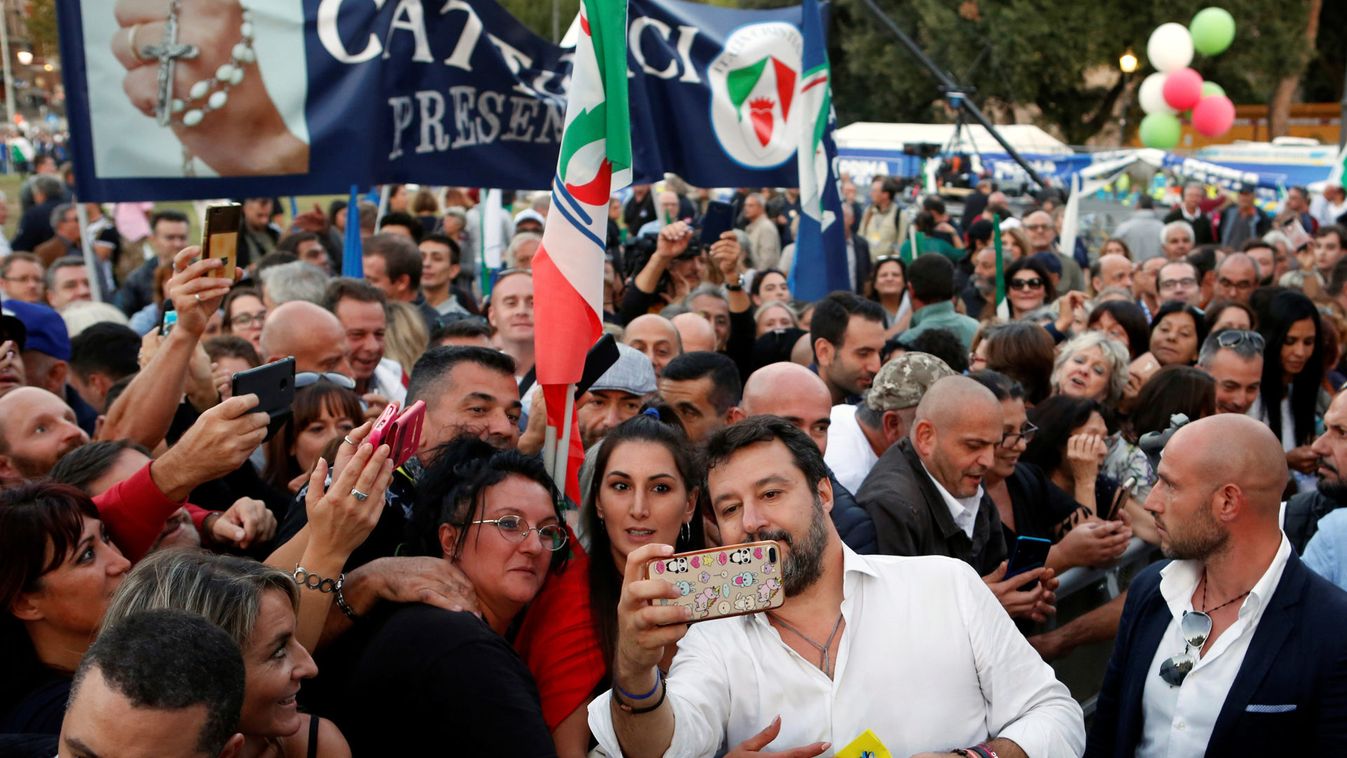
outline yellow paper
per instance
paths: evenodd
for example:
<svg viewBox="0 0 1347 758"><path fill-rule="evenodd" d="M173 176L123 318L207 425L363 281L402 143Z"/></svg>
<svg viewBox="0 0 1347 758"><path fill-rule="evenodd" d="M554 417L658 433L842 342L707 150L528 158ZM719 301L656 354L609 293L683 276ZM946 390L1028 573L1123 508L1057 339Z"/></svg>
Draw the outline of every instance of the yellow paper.
<svg viewBox="0 0 1347 758"><path fill-rule="evenodd" d="M872 731L868 729L850 743L835 753L836 758L892 758L891 754L879 739Z"/></svg>

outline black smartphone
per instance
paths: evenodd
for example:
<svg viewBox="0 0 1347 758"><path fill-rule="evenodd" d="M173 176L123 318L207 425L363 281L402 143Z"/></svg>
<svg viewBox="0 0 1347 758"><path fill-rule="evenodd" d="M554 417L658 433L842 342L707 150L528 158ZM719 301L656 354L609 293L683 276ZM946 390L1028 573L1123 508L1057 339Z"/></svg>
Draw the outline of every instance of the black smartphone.
<svg viewBox="0 0 1347 758"><path fill-rule="evenodd" d="M258 395L259 403L253 412L264 411L269 414L274 422L288 417L294 398L295 359L291 356L277 361L234 374L232 378L232 392L235 397L246 394Z"/></svg>
<svg viewBox="0 0 1347 758"><path fill-rule="evenodd" d="M1007 579L1044 566L1052 544L1051 540L1036 537L1018 536L1015 543L1012 547L1005 578ZM1037 589L1039 581L1035 580L1019 588L1021 591Z"/></svg>
<svg viewBox="0 0 1347 758"><path fill-rule="evenodd" d="M721 235L732 228L734 212L731 204L718 201L713 201L708 204L705 214L702 219L701 244L708 247L720 239Z"/></svg>
<svg viewBox="0 0 1347 758"><path fill-rule="evenodd" d="M1103 516L1104 521L1113 521L1118 519L1118 515L1126 498L1136 483L1136 477L1132 476L1127 478L1117 489L1113 498L1109 509Z"/></svg>
<svg viewBox="0 0 1347 758"><path fill-rule="evenodd" d="M226 204L207 207L206 217L201 246L203 257L222 259L226 265L217 276L234 280L237 261L238 240L242 229L243 218L241 204Z"/></svg>

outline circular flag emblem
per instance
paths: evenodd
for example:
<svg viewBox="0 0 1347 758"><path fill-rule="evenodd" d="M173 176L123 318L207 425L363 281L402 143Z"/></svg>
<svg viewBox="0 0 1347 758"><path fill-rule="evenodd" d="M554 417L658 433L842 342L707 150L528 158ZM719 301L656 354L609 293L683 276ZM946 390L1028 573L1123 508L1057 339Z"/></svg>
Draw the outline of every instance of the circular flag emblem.
<svg viewBox="0 0 1347 758"><path fill-rule="evenodd" d="M740 27L729 37L721 54L707 67L711 90L711 124L722 149L736 162L752 168L773 168L794 157L798 142L798 123L801 109L798 100L802 54L802 38L798 29L788 23L772 22Z"/></svg>

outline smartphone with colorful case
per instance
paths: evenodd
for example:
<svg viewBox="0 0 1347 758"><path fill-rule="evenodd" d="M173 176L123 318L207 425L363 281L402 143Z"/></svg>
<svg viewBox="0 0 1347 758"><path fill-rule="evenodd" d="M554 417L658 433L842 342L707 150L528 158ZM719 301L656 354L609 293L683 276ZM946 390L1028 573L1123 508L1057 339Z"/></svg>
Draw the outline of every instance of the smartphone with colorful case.
<svg viewBox="0 0 1347 758"><path fill-rule="evenodd" d="M655 602L664 605L675 604L687 606L692 611L691 622L730 617L779 608L785 600L781 571L782 550L776 541L761 541L679 554L650 562L647 567L647 578L666 582L677 588L680 594L679 599L662 599Z"/></svg>

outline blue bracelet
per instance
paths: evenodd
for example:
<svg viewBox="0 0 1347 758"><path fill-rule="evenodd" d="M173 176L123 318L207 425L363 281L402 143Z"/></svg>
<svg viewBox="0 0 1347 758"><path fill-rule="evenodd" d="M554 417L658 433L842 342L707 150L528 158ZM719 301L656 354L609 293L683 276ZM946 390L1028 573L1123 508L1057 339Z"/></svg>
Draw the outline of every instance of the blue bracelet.
<svg viewBox="0 0 1347 758"><path fill-rule="evenodd" d="M663 676L662 672L657 666L657 678L654 687L648 692L642 695L636 695L627 692L614 683L614 689L630 702L639 702L651 698L659 690Z"/></svg>

